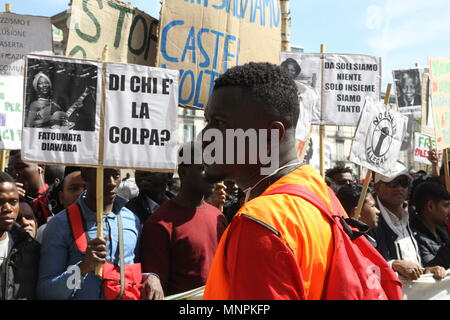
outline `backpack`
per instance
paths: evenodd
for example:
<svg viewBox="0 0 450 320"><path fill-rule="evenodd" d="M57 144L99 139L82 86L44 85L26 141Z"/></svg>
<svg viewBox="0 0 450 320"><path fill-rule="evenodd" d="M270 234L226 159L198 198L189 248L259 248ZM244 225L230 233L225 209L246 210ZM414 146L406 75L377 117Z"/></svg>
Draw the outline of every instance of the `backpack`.
<svg viewBox="0 0 450 320"><path fill-rule="evenodd" d="M345 217L343 209L333 191L329 189L330 198L333 206L334 215L319 197L308 189L299 185L289 184L275 188L263 195L282 194L287 194L300 197L314 205L331 222L334 244L334 252L326 282L322 299L329 300L402 300L402 285L395 273L385 260L363 235L366 232L355 229L363 223Z"/></svg>
<svg viewBox="0 0 450 320"><path fill-rule="evenodd" d="M117 216L119 228L119 245L120 263L122 268L107 261L102 265L103 287L103 292L106 300L140 300L141 294L140 290L142 277L141 265L140 263L128 264L124 265L123 248L123 235L122 218L119 213ZM85 231L85 223L78 204L76 202L67 208L68 215L73 237L79 251L83 254L86 252L88 240Z"/></svg>
<svg viewBox="0 0 450 320"><path fill-rule="evenodd" d="M34 199L33 199L31 204L34 213L38 221L38 227L46 223L47 223L49 217L60 212L65 209L60 203L58 198L58 194L60 190L60 184L59 182L50 186L46 191L39 195Z"/></svg>

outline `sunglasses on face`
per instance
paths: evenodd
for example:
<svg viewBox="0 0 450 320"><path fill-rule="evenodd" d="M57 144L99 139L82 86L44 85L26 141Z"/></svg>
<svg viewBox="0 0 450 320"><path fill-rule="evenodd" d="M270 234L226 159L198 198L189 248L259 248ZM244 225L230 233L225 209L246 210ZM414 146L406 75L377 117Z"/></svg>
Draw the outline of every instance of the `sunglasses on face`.
<svg viewBox="0 0 450 320"><path fill-rule="evenodd" d="M406 188L410 186L410 182L408 178L396 179L388 183L384 182L384 184L391 188L395 188L400 185L401 187Z"/></svg>

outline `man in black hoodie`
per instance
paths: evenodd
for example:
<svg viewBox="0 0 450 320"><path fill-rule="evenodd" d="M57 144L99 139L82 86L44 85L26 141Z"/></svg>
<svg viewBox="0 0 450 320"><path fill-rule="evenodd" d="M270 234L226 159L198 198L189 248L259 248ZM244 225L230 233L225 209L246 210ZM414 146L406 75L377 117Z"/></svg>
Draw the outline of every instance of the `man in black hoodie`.
<svg viewBox="0 0 450 320"><path fill-rule="evenodd" d="M14 179L8 173L0 172L0 300L35 299L35 294L38 274L40 247L39 243L32 238L20 225L16 223L16 219L19 213L19 196Z"/></svg>
<svg viewBox="0 0 450 320"><path fill-rule="evenodd" d="M410 225L415 235L417 241L422 262L424 266L440 266L446 269L450 268L450 238L446 227L450 214L450 195L442 185L432 182L424 182L417 187L412 197L414 205L418 214L411 217Z"/></svg>

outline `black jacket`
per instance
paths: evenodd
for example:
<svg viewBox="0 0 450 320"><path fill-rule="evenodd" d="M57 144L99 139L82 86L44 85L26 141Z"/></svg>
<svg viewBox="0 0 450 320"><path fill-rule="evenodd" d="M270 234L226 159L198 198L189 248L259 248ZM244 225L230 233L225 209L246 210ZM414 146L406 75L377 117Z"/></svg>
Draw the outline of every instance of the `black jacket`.
<svg viewBox="0 0 450 320"><path fill-rule="evenodd" d="M13 246L6 259L0 267L0 300L35 299L38 274L40 251L40 244L34 239L18 225L15 225L9 234L13 241Z"/></svg>
<svg viewBox="0 0 450 320"><path fill-rule="evenodd" d="M159 205L151 199L146 196L140 193L138 196L128 201L128 203L124 206L131 211L137 216L138 216L142 224L144 224L148 218L152 215L152 213L158 209L160 205ZM175 197L172 193L166 191L165 196L166 197L165 201L172 199ZM151 200L154 202L152 203L147 200Z"/></svg>
<svg viewBox="0 0 450 320"><path fill-rule="evenodd" d="M377 245L376 248L379 252L385 259L386 261L395 260L399 259L397 251L395 246L395 242L398 236L388 225L381 214L380 214L377 227L369 231L368 233L371 237L375 239Z"/></svg>
<svg viewBox="0 0 450 320"><path fill-rule="evenodd" d="M419 215L411 216L410 225L415 234L415 237L417 241L422 262L424 267L441 266L446 269L450 268L450 239L447 230L444 226L438 226L436 230L439 238L438 240L425 224Z"/></svg>

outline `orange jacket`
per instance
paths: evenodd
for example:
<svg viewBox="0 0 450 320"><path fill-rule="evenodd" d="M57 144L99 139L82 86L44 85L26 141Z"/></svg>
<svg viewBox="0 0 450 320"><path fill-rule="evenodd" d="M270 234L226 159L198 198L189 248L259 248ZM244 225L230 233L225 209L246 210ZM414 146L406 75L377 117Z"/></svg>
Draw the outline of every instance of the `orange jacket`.
<svg viewBox="0 0 450 320"><path fill-rule="evenodd" d="M280 237L290 249L298 266L299 279L302 283L297 284L305 291L298 295L312 300L321 298L324 289L325 279L328 272L333 254L333 240L331 227L329 222L314 205L299 197L283 194L275 194L256 198L243 205L236 215L236 217L244 215L265 225L277 231ZM235 219L225 231L218 246L205 289L204 299L214 299L221 300L230 299L230 286L239 286L239 283L230 283L230 277L225 258L225 245L233 236L233 224L240 219ZM310 165L304 165L278 180L266 189L263 194L277 187L287 184L298 184L307 188L319 196L331 210L332 206L329 196L328 188L323 179ZM276 264L276 258L267 251L267 263ZM235 261L237 267L246 261Z"/></svg>

